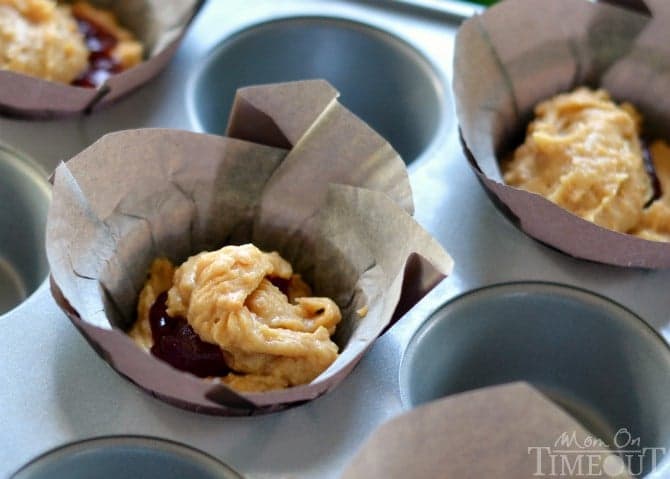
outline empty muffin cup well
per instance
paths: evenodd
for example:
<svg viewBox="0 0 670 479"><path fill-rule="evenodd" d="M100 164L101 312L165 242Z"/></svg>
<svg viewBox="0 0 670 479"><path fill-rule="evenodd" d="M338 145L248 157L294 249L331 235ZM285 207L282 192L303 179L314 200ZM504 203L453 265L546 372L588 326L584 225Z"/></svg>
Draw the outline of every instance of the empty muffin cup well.
<svg viewBox="0 0 670 479"><path fill-rule="evenodd" d="M68 444L47 452L31 461L10 477L14 479L49 479L56 478L85 479L93 476L99 479L115 479L121 477L140 477L148 479L179 479L189 477L196 477L204 479L239 479L243 477L215 458L188 446L164 439L141 436L107 436L88 439Z"/></svg>
<svg viewBox="0 0 670 479"><path fill-rule="evenodd" d="M9 311L26 299L46 278L49 270L44 245L45 225L51 194L51 190L46 178L46 174L39 166L15 151L0 145L0 231L0 315Z"/></svg>
<svg viewBox="0 0 670 479"><path fill-rule="evenodd" d="M444 96L448 93L439 87L441 82L435 70L426 58L404 41L388 33L365 24L343 19L324 17L291 17L254 25L234 34L217 45L195 73L188 95L192 117L200 129L209 133L221 134L225 132L236 90L246 85L270 83L323 77L341 92L341 102L383 136L400 154L407 164L417 159L433 140L441 123L448 120Z"/></svg>
<svg viewBox="0 0 670 479"><path fill-rule="evenodd" d="M665 398L670 390L670 349L667 343L634 313L606 298L575 288L555 284L528 282L496 285L467 293L448 302L428 319L411 340L402 360L400 375L401 394L406 405L413 406L444 396L489 386L518 381L529 382L562 407L602 440L611 445L616 432L624 428L634 437L640 437L640 448L670 448L670 406ZM644 459L644 468L648 473L652 458L648 454Z"/></svg>

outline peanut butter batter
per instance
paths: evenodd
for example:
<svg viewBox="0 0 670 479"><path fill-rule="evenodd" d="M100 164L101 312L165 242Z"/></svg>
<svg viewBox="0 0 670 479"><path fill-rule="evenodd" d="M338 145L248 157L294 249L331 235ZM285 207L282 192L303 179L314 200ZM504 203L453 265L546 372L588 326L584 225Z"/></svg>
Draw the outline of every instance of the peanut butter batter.
<svg viewBox="0 0 670 479"><path fill-rule="evenodd" d="M129 335L141 346L148 350L152 343L149 321L149 309L160 293L168 291L168 315L184 317L201 340L217 345L223 350L225 361L234 372L222 378L224 382L241 391L262 391L309 383L328 367L337 357L338 347L330 338L341 318L339 307L329 298L311 297L310 287L293 273L291 265L276 253L265 253L250 244L239 246L227 246L217 251L201 253L191 257L175 271L166 259L155 260L151 268L150 277L140 295L138 306L138 320ZM287 296L269 280L277 278L288 282Z"/></svg>
<svg viewBox="0 0 670 479"><path fill-rule="evenodd" d="M666 223L668 200L657 201L645 209L653 194L650 178L645 169L640 139L641 117L631 104L616 105L606 91L579 88L570 93L561 94L538 105L535 110L536 117L529 125L525 142L514 152L513 157L502 165L505 183L542 195L562 207L601 226L618 232L636 234L648 239L667 240L670 229ZM655 144L651 150L660 175L669 173L667 166L661 167L663 148Z"/></svg>
<svg viewBox="0 0 670 479"><path fill-rule="evenodd" d="M77 2L72 5L59 5L55 0L0 0L0 68L52 81L70 84L89 68L89 51L84 38L78 27L76 18L83 18L100 26L113 35L117 42L111 54L124 70L141 63L143 48L128 30L121 27L112 13L95 7L84 1Z"/></svg>
<svg viewBox="0 0 670 479"><path fill-rule="evenodd" d="M111 54L121 65L122 69L126 70L142 62L143 48L141 43L137 41L132 33L128 30L122 27L114 14L110 11L94 7L89 3L85 1L77 1L72 6L72 14L79 18L84 18L102 27L116 38L117 43Z"/></svg>
<svg viewBox="0 0 670 479"><path fill-rule="evenodd" d="M70 83L87 67L89 53L82 36L68 6L57 6L53 0L0 0L0 68L57 82Z"/></svg>

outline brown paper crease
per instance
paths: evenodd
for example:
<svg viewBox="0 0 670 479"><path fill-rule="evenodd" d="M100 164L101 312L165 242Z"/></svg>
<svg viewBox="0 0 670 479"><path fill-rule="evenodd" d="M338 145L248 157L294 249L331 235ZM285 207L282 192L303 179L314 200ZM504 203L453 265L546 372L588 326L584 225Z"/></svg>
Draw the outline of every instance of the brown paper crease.
<svg viewBox="0 0 670 479"><path fill-rule="evenodd" d="M554 95L584 85L607 88L617 100L632 101L645 117L645 137L670 139L667 125L670 121L670 76L668 72L670 35L667 28L670 10L663 0L647 1L652 17L622 7L579 0L508 0L463 23L458 33L455 49L453 85L464 150L483 186L490 192L495 203L524 231L535 238L574 257L615 265L654 268L670 268L670 246L607 230L569 213L541 196L507 186L502 181L498 162L522 142L524 130L537 103Z"/></svg>
<svg viewBox="0 0 670 479"><path fill-rule="evenodd" d="M52 270L52 289L57 300L104 358L125 376L153 394L184 407L218 414L247 414L268 412L320 396L342 380L382 331L438 283L453 268L451 259L438 243L413 220L411 191L404 163L388 143L336 101L337 92L325 81L317 80L240 89L237 95L228 138L173 130L149 129L111 133L56 169L52 203L47 226L47 253ZM134 321L137 298L151 260L162 255L180 263L193 253L251 241L264 250L278 250L312 284L318 294L332 296L342 308L344 319L334 336L342 351L335 363L311 384L269 393L238 395L226 387L178 371L139 350L124 332ZM290 149L268 146L253 140L275 140L281 136ZM355 311L367 304L368 315L360 319ZM234 138L243 127L245 139Z"/></svg>
<svg viewBox="0 0 670 479"><path fill-rule="evenodd" d="M372 434L343 473L342 479L393 478L477 478L522 479L545 476L576 477L591 477L629 479L623 461L603 448L596 451L584 451L575 446L563 446L559 439L564 435L574 439L576 445L590 444L595 437L566 412L538 391L526 383L512 383L458 394L423 405L384 424ZM553 450L572 449L572 453L556 454L552 467L552 459L546 456ZM568 460L570 469L566 469L564 458ZM537 448L545 448L541 453ZM617 471L610 475L607 471Z"/></svg>
<svg viewBox="0 0 670 479"><path fill-rule="evenodd" d="M48 118L75 114L99 108L112 103L136 88L150 80L167 66L189 24L203 3L203 0L90 0L92 4L113 11L118 17L121 24L133 32L142 43L145 49L145 60L135 67L112 76L107 82L96 89L77 87L44 80L0 69L0 113L31 118Z"/></svg>

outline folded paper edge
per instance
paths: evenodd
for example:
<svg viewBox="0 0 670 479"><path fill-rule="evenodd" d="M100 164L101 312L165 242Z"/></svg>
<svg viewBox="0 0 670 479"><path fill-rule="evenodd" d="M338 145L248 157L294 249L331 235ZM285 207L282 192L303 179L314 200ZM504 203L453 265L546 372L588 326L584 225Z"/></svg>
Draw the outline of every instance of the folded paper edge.
<svg viewBox="0 0 670 479"><path fill-rule="evenodd" d="M383 468L383 463L378 462L384 457L384 449L379 455L365 461L366 457L370 452L369 446L382 446L386 443L385 439L390 434L405 430L404 424L413 417L423 414L427 411L442 409L455 402L470 402L469 400L476 398L480 401L484 396L493 406L501 396L514 397L520 397L525 396L532 397L536 404L543 404L547 410L552 410L563 419L578 424L585 433L594 434L561 405L553 400L542 391L525 381L513 381L507 383L492 385L449 395L418 406L386 421L373 430L343 469L339 479L357 479L363 477L362 473L370 474L373 466L378 473L377 467ZM413 440L420 431L411 431ZM491 423L489 427L496 428L496 423ZM379 447L374 447L371 451L379 451ZM427 440L436 439L427 436ZM609 453L614 454L615 450Z"/></svg>
<svg viewBox="0 0 670 479"><path fill-rule="evenodd" d="M636 267L648 269L670 269L670 244L652 241L609 230L594 224L558 206L542 196L507 185L500 179L492 177L485 171L473 154L467 134L463 127L464 112L460 100L455 104L459 125L459 137L462 149L470 166L495 206L518 228L539 242L575 258L621 267ZM564 244L568 241L559 233L539 235L532 227L524 209L514 209L509 203L512 197L528 203L535 203L552 212L552 216L559 216L575 225L579 235L585 237L585 244L596 242L600 244L607 244L608 248L595 248L585 251L583 247L574 247ZM650 16L649 6L641 0L600 0L604 4L612 8L629 9L636 15ZM465 55L468 48L458 41L464 31L463 26L457 36L455 47L453 86L457 94L463 86L457 72L458 54ZM466 21L469 26L479 22L480 15ZM616 60L603 72L604 76L617 64ZM500 62L494 46L491 45L493 55ZM504 3L494 7L499 10L506 8ZM644 32L643 28L638 34L638 38Z"/></svg>
<svg viewBox="0 0 670 479"><path fill-rule="evenodd" d="M92 112L116 102L137 88L153 79L165 69L174 55L186 32L207 0L197 0L192 7L192 14L181 28L181 32L158 53L135 67L118 74L95 89L79 87L54 82L10 71L0 70L0 83L9 82L22 90L24 84L40 92L40 96L52 98L53 102L47 101L38 105L28 105L25 100L30 98L29 94L15 95L5 97L0 92L0 113L11 118L41 120L47 120L70 117ZM70 98L66 105L61 102L63 96Z"/></svg>
<svg viewBox="0 0 670 479"><path fill-rule="evenodd" d="M282 408L294 406L323 394L331 389L348 375L374 341L373 337L364 349L346 363L323 382L315 382L305 385L292 388L288 390L256 394L248 394L242 395L254 405L252 414L272 412ZM219 414L229 414L231 408L226 406L226 391L233 391L224 385L215 385L207 384L203 385L204 397L210 401L221 404L221 410L214 407L204 411L201 406L185 403L178 398L161 396L162 400L190 409L197 408L203 412ZM426 264L419 258L410 261L409 255L406 259L401 270L397 272L397 276L417 273L417 267L419 272L423 271ZM380 195L417 225L420 227L405 208L383 191L366 190L362 188L353 187L347 187L371 192ZM99 143L113 141L115 136L122 136L129 133L137 132L142 130L126 130L122 131L109 133L78 154L73 159L85 154L88 149ZM407 302L410 297L419 299L439 282L444 276L437 273L438 269L430 272L427 289L424 293L417 297L418 290L412 293L406 298ZM160 134L160 132L179 132L195 136L215 136L178 130L159 128L145 130L153 130L153 134ZM453 261L440 245L441 250L448 259L448 264L440 266L443 273L448 274L451 270ZM334 94L336 99L337 92L326 82L322 80L314 80L329 94ZM70 319L77 325L73 318L83 321L75 311L71 311ZM407 273L408 262L412 263L414 273ZM397 304L402 296L404 286L401 290L393 310L397 309ZM403 311L409 305L405 305L398 311ZM235 414L239 412L237 407L233 407ZM121 375L128 377L124 372L119 371ZM149 391L154 395L160 395L154 391ZM334 100L328 100L326 107ZM435 239L431 237L432 241L436 244ZM409 181L407 176L407 182L409 188ZM375 134L379 134L370 128ZM232 138L238 141L242 140Z"/></svg>

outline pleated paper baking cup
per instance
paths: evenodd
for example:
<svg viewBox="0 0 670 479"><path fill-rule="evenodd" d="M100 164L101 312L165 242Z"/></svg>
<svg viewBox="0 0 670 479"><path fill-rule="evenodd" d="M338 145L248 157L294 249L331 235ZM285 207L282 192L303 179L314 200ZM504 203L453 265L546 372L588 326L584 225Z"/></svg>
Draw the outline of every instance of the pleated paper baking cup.
<svg viewBox="0 0 670 479"><path fill-rule="evenodd" d="M325 81L317 80L244 88L237 93L227 138L159 128L111 133L54 171L53 201L47 224L47 253L52 273L52 290L57 301L97 352L118 372L152 394L174 404L196 411L219 414L250 414L270 412L316 398L336 386L350 372L378 335L449 273L453 262L439 244L414 221L411 190L405 165L390 144L337 102L338 93ZM237 393L218 380L205 380L178 370L140 349L126 334L135 320L138 297L152 259L163 255L178 263L196 252L250 242L267 251L278 251L314 288L316 295L332 297L342 310L342 320L333 337L341 352L333 364L309 384L261 393Z"/></svg>
<svg viewBox="0 0 670 479"><path fill-rule="evenodd" d="M613 265L652 268L670 268L670 244L645 239L609 230L576 216L540 195L512 187L504 183L499 163L523 142L523 134L537 104L558 94L583 86L606 89L617 102L629 101L640 111L644 119L643 137L669 140L670 108L670 74L670 34L667 28L670 11L668 3L661 0L631 2L594 3L581 0L508 0L465 22L458 33L455 48L453 85L463 147L473 169L494 202L519 228L537 240L575 257ZM634 5L641 8L624 8Z"/></svg>
<svg viewBox="0 0 670 479"><path fill-rule="evenodd" d="M472 390L437 400L395 417L374 431L344 471L340 479L360 479L390 477L440 478L453 477L495 477L504 479L559 476L570 477L586 476L604 479L632 479L625 462L567 412L529 384L518 382ZM556 456L570 458L570 469L550 465L553 450L557 450ZM597 442L604 445L585 451L583 444Z"/></svg>
<svg viewBox="0 0 670 479"><path fill-rule="evenodd" d="M121 25L132 33L143 46L143 60L136 66L112 75L96 88L81 87L46 80L7 70L0 70L0 113L12 116L42 119L70 115L98 109L115 101L149 81L165 68L174 54L189 24L203 3L203 0L122 0L118 1L102 0L91 0L90 4L114 13Z"/></svg>

